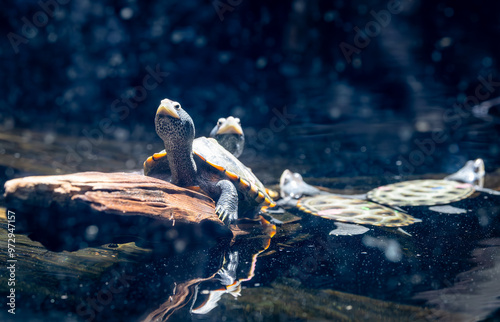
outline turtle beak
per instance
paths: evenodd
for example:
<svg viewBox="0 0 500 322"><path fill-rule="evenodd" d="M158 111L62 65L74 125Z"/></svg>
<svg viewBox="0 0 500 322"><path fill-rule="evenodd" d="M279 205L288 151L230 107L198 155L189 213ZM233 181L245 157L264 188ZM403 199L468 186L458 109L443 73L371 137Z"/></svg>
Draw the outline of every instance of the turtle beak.
<svg viewBox="0 0 500 322"><path fill-rule="evenodd" d="M240 124L238 123L234 117L228 117L226 122L220 127L216 134L234 134L243 135L243 131Z"/></svg>
<svg viewBox="0 0 500 322"><path fill-rule="evenodd" d="M174 118L179 119L180 117L176 109L176 105L180 107L179 103L166 99L165 99L161 101L160 105L157 110L156 115L159 116L169 116Z"/></svg>

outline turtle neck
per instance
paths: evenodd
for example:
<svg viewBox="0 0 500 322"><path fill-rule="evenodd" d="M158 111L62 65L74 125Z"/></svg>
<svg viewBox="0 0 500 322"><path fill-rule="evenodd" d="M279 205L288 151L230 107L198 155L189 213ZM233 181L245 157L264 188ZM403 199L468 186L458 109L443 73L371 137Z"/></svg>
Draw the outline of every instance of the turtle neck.
<svg viewBox="0 0 500 322"><path fill-rule="evenodd" d="M196 181L197 169L196 164L193 158L192 147L192 141L187 144L180 144L172 146L165 144L165 148L167 153L167 157L169 162L169 166L171 170L172 176L171 182L176 185L184 187L192 186L196 186Z"/></svg>

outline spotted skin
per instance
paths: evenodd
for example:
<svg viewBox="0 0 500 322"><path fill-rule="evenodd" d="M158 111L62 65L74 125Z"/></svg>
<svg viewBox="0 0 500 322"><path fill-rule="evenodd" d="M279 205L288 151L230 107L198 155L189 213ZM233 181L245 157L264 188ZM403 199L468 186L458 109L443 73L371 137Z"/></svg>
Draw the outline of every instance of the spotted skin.
<svg viewBox="0 0 500 322"><path fill-rule="evenodd" d="M194 124L189 114L182 109L179 103L168 100L161 101L170 109L174 111L178 114L179 118L175 118L165 113L156 112L155 123L156 132L164 142L165 148L169 165L176 165L170 166L172 177L171 182L176 185L186 187L195 185L196 170L197 170L191 151L192 146L195 134Z"/></svg>

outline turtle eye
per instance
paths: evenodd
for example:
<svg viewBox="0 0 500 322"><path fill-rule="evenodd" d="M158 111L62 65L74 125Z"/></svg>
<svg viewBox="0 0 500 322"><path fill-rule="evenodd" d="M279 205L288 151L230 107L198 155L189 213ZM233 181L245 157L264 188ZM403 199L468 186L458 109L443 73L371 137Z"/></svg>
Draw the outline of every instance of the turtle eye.
<svg viewBox="0 0 500 322"><path fill-rule="evenodd" d="M235 119L238 124L241 124L241 122L239 118L237 118Z"/></svg>
<svg viewBox="0 0 500 322"><path fill-rule="evenodd" d="M180 104L179 103L175 103L177 104L174 104L174 108L177 110L181 109L180 108Z"/></svg>
<svg viewBox="0 0 500 322"><path fill-rule="evenodd" d="M218 126L222 125L223 121L224 123L226 119L224 118L220 118L217 123Z"/></svg>

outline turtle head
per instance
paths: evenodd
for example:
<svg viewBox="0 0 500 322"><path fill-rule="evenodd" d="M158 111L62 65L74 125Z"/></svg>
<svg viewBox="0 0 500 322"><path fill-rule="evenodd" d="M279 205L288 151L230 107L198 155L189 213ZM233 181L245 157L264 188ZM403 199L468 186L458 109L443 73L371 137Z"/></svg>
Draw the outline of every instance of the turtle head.
<svg viewBox="0 0 500 322"><path fill-rule="evenodd" d="M212 137L216 135L230 134L243 135L243 131L241 126L241 122L239 118L236 118L232 116L230 116L226 118L219 118L219 119L216 125L213 129L210 134Z"/></svg>
<svg viewBox="0 0 500 322"><path fill-rule="evenodd" d="M226 118L220 118L217 123L215 127L211 130L210 136L216 139L222 146L236 157L240 156L243 150L245 141L240 119L230 116Z"/></svg>
<svg viewBox="0 0 500 322"><path fill-rule="evenodd" d="M155 118L155 125L156 131L159 136L164 142L167 151L173 149L184 146L191 148L192 142L194 140L195 130L193 121L187 112L183 110L181 106L178 102L167 99L163 99L158 107Z"/></svg>

